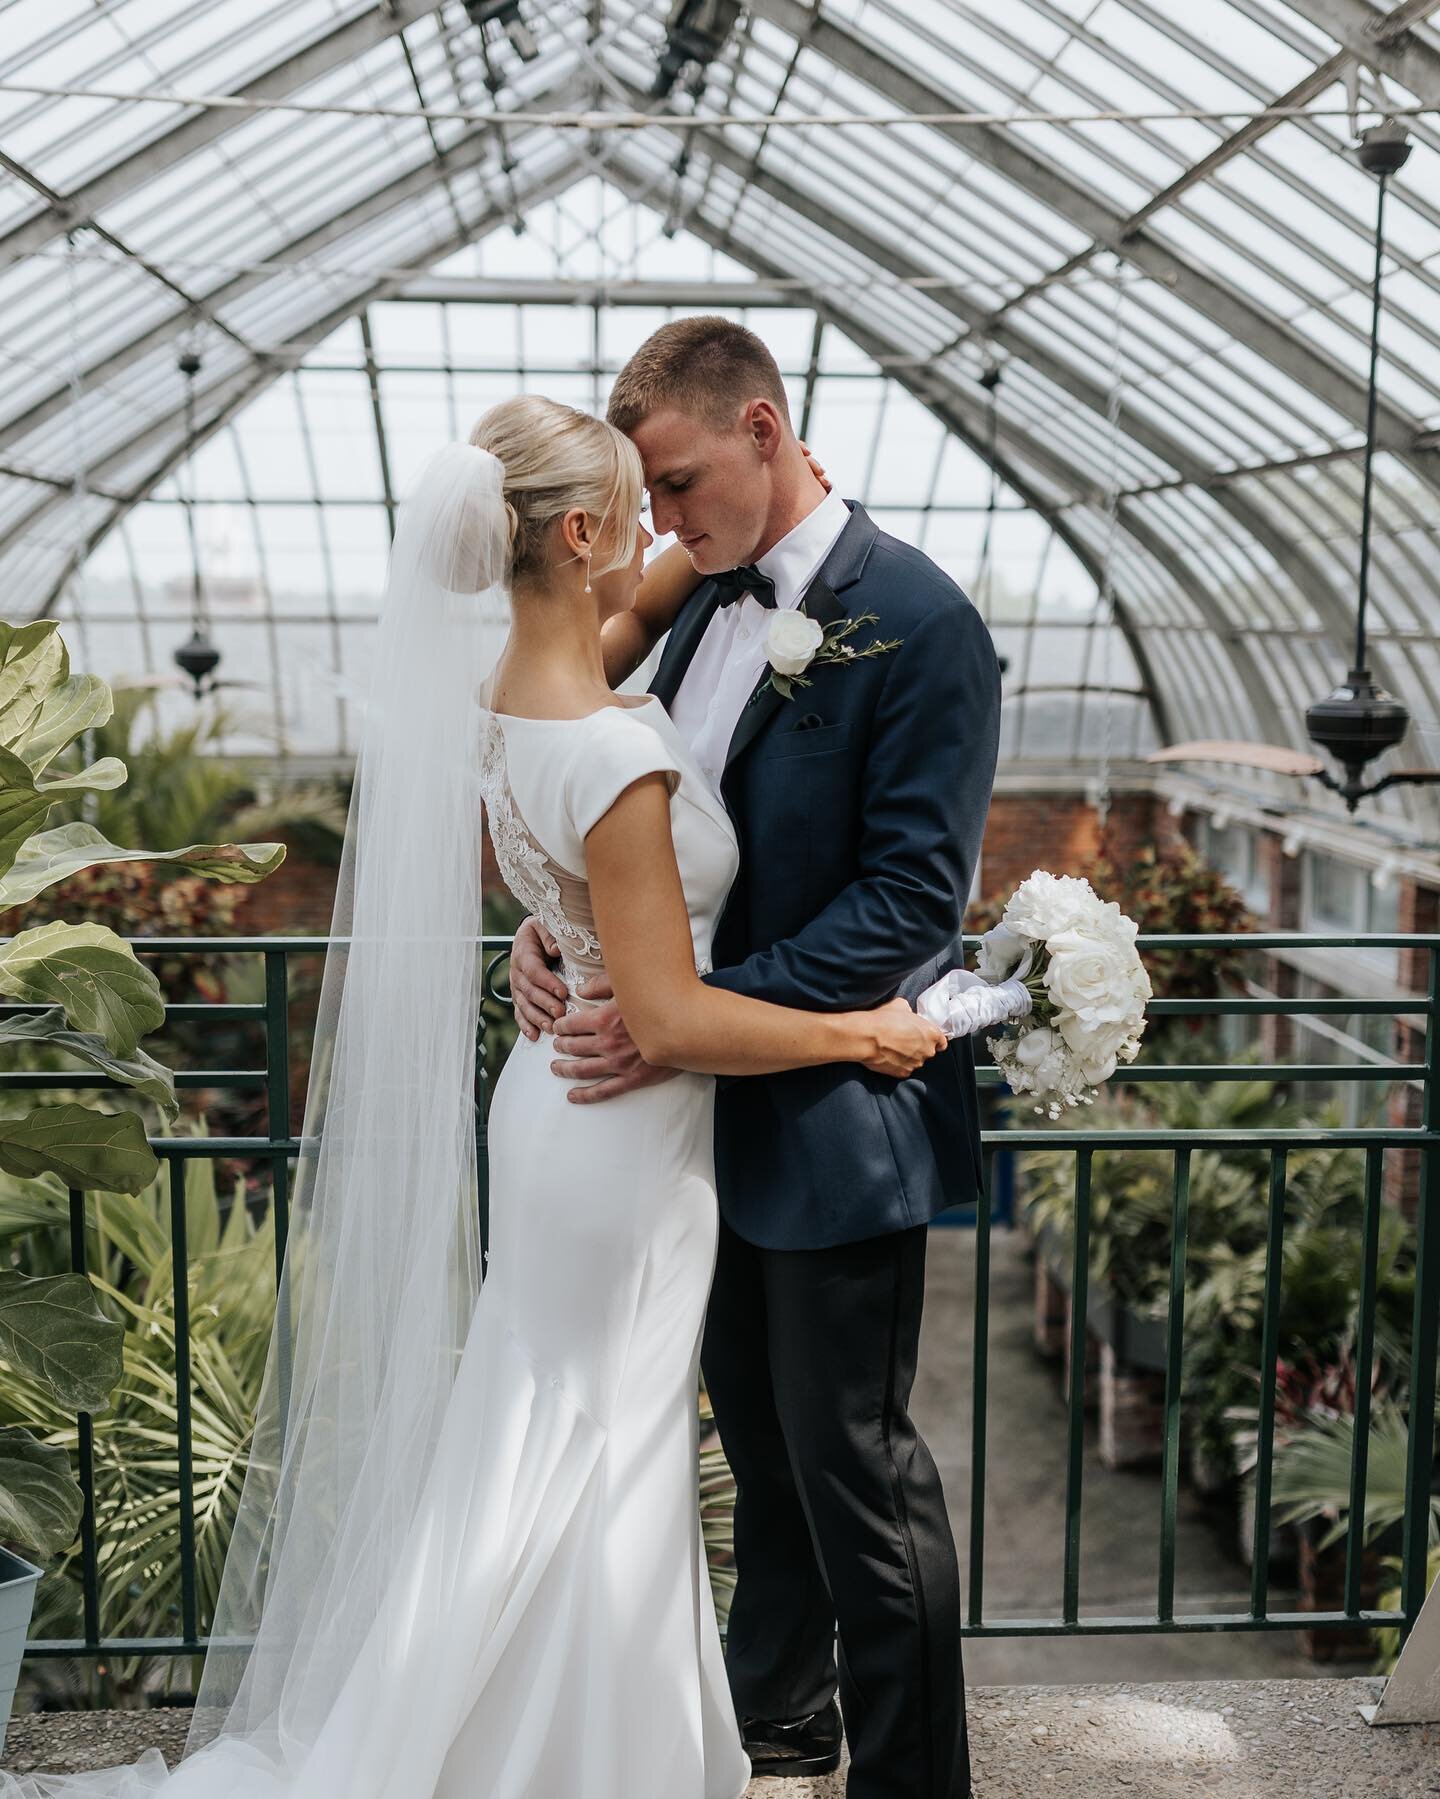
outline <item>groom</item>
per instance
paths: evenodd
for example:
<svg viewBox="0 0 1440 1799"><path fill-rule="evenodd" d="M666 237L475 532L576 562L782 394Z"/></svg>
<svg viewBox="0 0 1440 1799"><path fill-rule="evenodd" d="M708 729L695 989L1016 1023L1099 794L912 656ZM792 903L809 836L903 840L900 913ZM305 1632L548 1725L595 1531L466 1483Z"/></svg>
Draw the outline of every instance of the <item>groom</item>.
<svg viewBox="0 0 1440 1799"><path fill-rule="evenodd" d="M850 1009L915 995L959 961L958 933L981 842L997 754L1000 678L990 635L972 603L934 564L817 482L794 435L778 366L758 336L725 318L690 317L662 326L619 373L608 414L642 452L656 533L675 532L704 580L674 622L652 686L727 805L741 846L741 868L716 929L711 984L761 999L817 1010ZM928 1219L975 1196L982 1177L971 1040L963 1037L905 1081L847 1064L718 1081L715 1149L721 1224L700 1361L735 1482L736 1586L728 1624L726 1669L756 1774L824 1773L838 1765L842 1716L851 1754L848 1799L964 1799L970 1792L957 1561L938 1470L907 1412L921 1320ZM556 1017L564 992L529 919L515 941L511 985L526 1034L554 1027L557 1074L595 1081L583 1104L668 1077L640 1061L614 1005ZM765 682L768 626L800 605L822 627L875 615L837 644L855 656L820 655L788 698Z"/></svg>

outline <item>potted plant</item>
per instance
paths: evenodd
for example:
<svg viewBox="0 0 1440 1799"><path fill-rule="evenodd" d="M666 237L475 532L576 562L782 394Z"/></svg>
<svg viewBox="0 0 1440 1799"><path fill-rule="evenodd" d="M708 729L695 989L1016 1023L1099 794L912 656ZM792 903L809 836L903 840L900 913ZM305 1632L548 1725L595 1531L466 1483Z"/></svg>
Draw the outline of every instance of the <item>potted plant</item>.
<svg viewBox="0 0 1440 1799"><path fill-rule="evenodd" d="M1276 1439L1273 1485L1277 1519L1300 1527L1300 1605L1305 1610L1339 1610L1344 1596L1345 1538L1350 1527L1349 1488L1356 1429L1354 1414L1337 1413L1313 1404ZM1406 1502L1407 1419L1403 1407L1383 1395L1376 1402L1370 1421L1362 1550L1360 1604L1367 1608L1377 1604L1383 1567L1397 1567ZM1372 1648L1375 1632L1361 1628L1302 1632L1311 1655L1327 1660ZM1431 1492L1427 1531L1432 1550L1440 1538L1440 1497Z"/></svg>
<svg viewBox="0 0 1440 1799"><path fill-rule="evenodd" d="M77 872L107 862L165 860L220 881L249 883L264 878L284 857L280 844L196 844L166 852L120 848L82 819L42 829L53 805L79 795L112 792L128 777L124 762L108 755L89 763L75 752L82 737L112 714L111 690L96 675L73 675L55 620L15 627L0 621L0 919ZM35 924L0 942L0 999L22 1010L0 1012L0 1046L64 1056L104 1075L172 1121L178 1112L173 1075L141 1048L140 1038L164 1022L165 1008L157 979L115 932L92 922ZM0 1269L0 1361L12 1383L30 1382L64 1410L99 1411L121 1376L121 1326L102 1312L89 1279L72 1272L24 1275L6 1262ZM20 1550L49 1558L74 1541L84 1503L64 1448L10 1423L0 1433L0 1743L8 1720L40 1570ZM53 1176L63 1188L133 1194L155 1179L158 1169L140 1113L67 1102L15 1108L0 1113L0 1172L31 1184Z"/></svg>
<svg viewBox="0 0 1440 1799"><path fill-rule="evenodd" d="M1172 1225L1173 1158L1167 1150L1119 1149L1093 1152L1090 1196L1088 1324L1128 1365L1151 1369L1164 1369ZM1241 1081L1195 1085L1157 1083L1142 1096L1121 1086L1104 1089L1084 1111L1063 1114L1058 1128L1240 1130L1299 1122L1295 1108L1275 1097L1273 1082ZM1205 1272L1205 1255L1264 1240L1264 1150L1239 1147L1224 1152L1200 1151L1191 1156L1186 1284ZM1024 1159L1028 1213L1038 1248L1054 1278L1068 1288L1073 1260L1074 1156L1056 1152L1027 1152ZM1195 1336L1187 1297L1187 1342Z"/></svg>

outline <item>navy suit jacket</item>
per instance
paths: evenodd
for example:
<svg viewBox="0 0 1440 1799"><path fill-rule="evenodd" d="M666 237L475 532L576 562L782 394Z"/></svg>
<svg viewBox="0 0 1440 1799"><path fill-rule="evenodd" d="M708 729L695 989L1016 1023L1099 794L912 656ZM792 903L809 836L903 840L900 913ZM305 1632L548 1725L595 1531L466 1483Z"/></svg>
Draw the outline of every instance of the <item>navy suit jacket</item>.
<svg viewBox="0 0 1440 1799"><path fill-rule="evenodd" d="M788 701L761 683L735 729L722 778L722 796L739 836L741 866L716 929L711 985L808 1011L868 1008L900 994L911 999L959 962L961 921L981 844L998 752L1000 674L990 633L968 596L921 552L880 531L860 505L848 501L851 515L803 599L807 613L823 623L872 611L879 619L848 640L858 649L877 639L903 639L895 651L846 666L819 666ZM976 1196L983 1178L973 1052L969 1037L958 1039L907 1080L876 1075L855 1062L717 1081L715 1142L719 1205L727 1224L748 1242L775 1249L824 1247L903 1230ZM713 581L698 587L674 622L651 689L669 707L720 598Z"/></svg>

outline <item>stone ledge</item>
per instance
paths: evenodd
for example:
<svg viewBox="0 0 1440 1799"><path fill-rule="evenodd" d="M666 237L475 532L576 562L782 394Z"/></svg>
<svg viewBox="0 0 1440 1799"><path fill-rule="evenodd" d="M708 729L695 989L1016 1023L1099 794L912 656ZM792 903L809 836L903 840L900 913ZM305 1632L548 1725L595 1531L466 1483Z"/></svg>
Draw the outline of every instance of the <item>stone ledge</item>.
<svg viewBox="0 0 1440 1799"><path fill-rule="evenodd" d="M1201 1793L1227 1799L1258 1799L1281 1790L1297 1799L1417 1799L1440 1792L1440 1726L1367 1727L1355 1708L1378 1697L1383 1681L1368 1677L1143 1683L1082 1686L972 1687L968 1694L975 1799L1161 1799ZM189 1713L164 1710L27 1714L12 1719L2 1766L12 1772L75 1772L128 1762L153 1743L172 1762L182 1748ZM756 1781L753 1799L844 1799L844 1768L837 1775L811 1781Z"/></svg>

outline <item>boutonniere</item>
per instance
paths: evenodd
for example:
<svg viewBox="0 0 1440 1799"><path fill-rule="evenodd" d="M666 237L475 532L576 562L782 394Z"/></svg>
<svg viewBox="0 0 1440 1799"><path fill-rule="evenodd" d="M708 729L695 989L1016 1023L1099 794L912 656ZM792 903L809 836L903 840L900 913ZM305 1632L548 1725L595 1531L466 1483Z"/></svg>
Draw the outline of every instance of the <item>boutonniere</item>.
<svg viewBox="0 0 1440 1799"><path fill-rule="evenodd" d="M838 619L824 626L800 609L775 611L768 625L766 652L771 674L752 696L752 700L771 687L784 698L791 698L795 688L812 685L805 671L816 666L853 663L894 651L904 640L876 640L858 649L847 641L866 624L878 624L878 616L872 613Z"/></svg>

